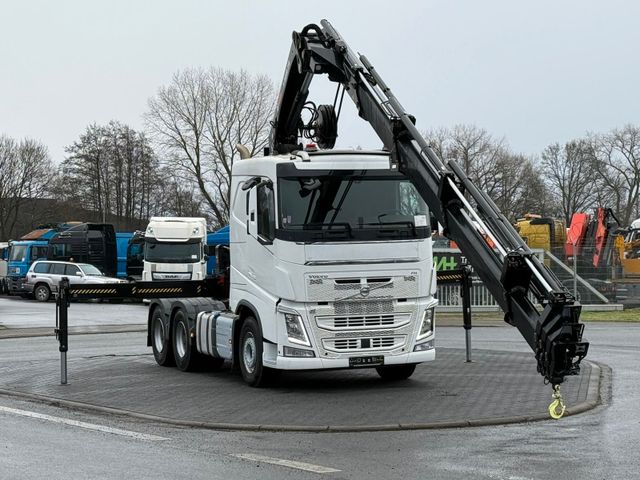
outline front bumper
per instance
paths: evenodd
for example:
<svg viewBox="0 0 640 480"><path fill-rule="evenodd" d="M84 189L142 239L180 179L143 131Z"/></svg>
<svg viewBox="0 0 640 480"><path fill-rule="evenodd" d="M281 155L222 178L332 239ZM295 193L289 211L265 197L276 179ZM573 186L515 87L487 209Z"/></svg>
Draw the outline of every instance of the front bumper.
<svg viewBox="0 0 640 480"><path fill-rule="evenodd" d="M438 301L430 297L398 301L392 298L321 304L299 304L283 301L278 308L278 316L277 345L265 346L264 364L272 368L287 370L363 368L371 367L349 367L349 358L375 357L384 356L384 365L416 364L435 360L435 329L425 338L418 342L426 349L415 351L416 339L424 312L435 307ZM295 313L302 321L308 337L308 345L294 344L288 336L284 318L285 312ZM285 356L285 346L314 352L315 357Z"/></svg>
<svg viewBox="0 0 640 480"><path fill-rule="evenodd" d="M301 370L324 369L340 369L349 368L349 359L344 357L331 359L327 358L305 358L277 356L275 368L285 370ZM391 365L410 364L434 361L436 356L435 347L429 350L418 352L414 352L398 355L385 355L384 365ZM360 368L375 368L373 367L357 367Z"/></svg>
<svg viewBox="0 0 640 480"><path fill-rule="evenodd" d="M31 290L27 290L28 285L25 277L8 277L7 282L8 288L11 293L29 293L34 289L31 286Z"/></svg>

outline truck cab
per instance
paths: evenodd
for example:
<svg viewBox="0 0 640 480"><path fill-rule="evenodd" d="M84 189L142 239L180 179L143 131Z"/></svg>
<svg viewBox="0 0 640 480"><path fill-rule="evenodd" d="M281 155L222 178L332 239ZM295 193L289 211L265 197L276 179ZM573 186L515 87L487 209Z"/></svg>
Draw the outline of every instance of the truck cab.
<svg viewBox="0 0 640 480"><path fill-rule="evenodd" d="M434 316L436 283L432 257L431 232L427 206L408 179L389 167L389 152L380 151L329 150L246 159L234 163L231 188L230 243L231 247L230 308L242 318L250 317L259 324L263 341L253 353L241 338L240 349L241 365L251 364L251 355L261 354L264 367L276 369L311 369L367 366L378 367L380 375L393 366L403 366L399 376L410 376L416 364L434 359Z"/></svg>
<svg viewBox="0 0 640 480"><path fill-rule="evenodd" d="M8 259L9 247L9 242L0 242L0 294L6 292L7 288Z"/></svg>
<svg viewBox="0 0 640 480"><path fill-rule="evenodd" d="M35 260L47 258L48 240L18 240L9 243L9 252L7 268L7 289L10 294L16 294L27 295L28 293L25 288L27 271Z"/></svg>
<svg viewBox="0 0 640 480"><path fill-rule="evenodd" d="M97 267L107 276L116 277L118 269L116 234L112 224L89 223L82 223L55 234L49 241L49 248L47 254L47 259L61 261L73 261L91 264Z"/></svg>
<svg viewBox="0 0 640 480"><path fill-rule="evenodd" d="M207 231L206 219L197 217L151 217L144 236L144 255L142 281L202 280L206 277L207 257L206 251Z"/></svg>

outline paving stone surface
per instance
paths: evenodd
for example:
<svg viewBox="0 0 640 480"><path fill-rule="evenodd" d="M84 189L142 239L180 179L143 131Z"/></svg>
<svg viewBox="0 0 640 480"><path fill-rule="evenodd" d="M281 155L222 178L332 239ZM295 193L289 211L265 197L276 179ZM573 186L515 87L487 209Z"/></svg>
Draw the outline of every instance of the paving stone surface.
<svg viewBox="0 0 640 480"><path fill-rule="evenodd" d="M286 373L273 388L257 389L246 387L238 373L232 373L228 367L218 372L183 373L176 369L158 366L142 342L143 334L123 333L99 335L102 342L135 335L138 342L121 354L69 355L69 385L59 386L59 364L54 357L12 362L4 359L0 365L0 388L9 389L181 420L218 423L269 425L332 426L398 425L483 420L501 417L544 415L551 400L551 389L536 371L534 354L483 350L474 351L474 363L465 363L464 349L438 348L436 362L420 365L409 381L383 382L373 369ZM569 406L586 401L591 367L585 362L579 376L569 378L562 387L565 400ZM0 340L0 354L4 342L27 342L27 340Z"/></svg>

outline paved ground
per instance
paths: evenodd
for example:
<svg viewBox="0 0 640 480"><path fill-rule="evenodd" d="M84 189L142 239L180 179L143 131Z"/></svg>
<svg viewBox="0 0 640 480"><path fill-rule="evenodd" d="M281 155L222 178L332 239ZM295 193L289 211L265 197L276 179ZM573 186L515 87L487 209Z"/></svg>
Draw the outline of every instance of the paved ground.
<svg viewBox="0 0 640 480"><path fill-rule="evenodd" d="M98 327L122 325L146 324L146 315L147 307L142 304L118 304L102 303L72 302L69 311L69 327L85 330ZM13 329L36 328L48 328L52 330L55 326L56 306L54 300L44 303L17 297L0 296L0 328Z"/></svg>
<svg viewBox="0 0 640 480"><path fill-rule="evenodd" d="M374 370L345 370L325 372L298 372L285 374L274 388L266 389L251 389L244 384L239 375L226 368L219 372L186 373L157 366L146 345L146 333L132 333L72 336L70 341L68 386L59 386L59 363L55 340L51 338L21 338L0 340L0 384L2 388L190 422L203 422L211 424L258 425L268 428L298 426L313 429L389 426L393 427L453 422L459 424L513 417L521 421L530 417L545 417L550 399L550 387L544 385L536 370L533 355L528 353L485 351L474 352L474 363L465 363L464 349L439 348L436 362L420 365L411 380L398 382L382 382ZM591 367L586 363L582 375L568 379L563 388L566 402L573 406L596 398L599 378L592 378L589 392ZM16 361L28 348L40 352L28 360Z"/></svg>
<svg viewBox="0 0 640 480"><path fill-rule="evenodd" d="M603 406L562 420L483 427L425 430L311 434L305 433L216 431L194 428L185 429L139 419L62 408L0 395L0 405L54 416L56 420L84 421L93 424L160 436L169 439L157 442L132 438L0 411L2 430L0 437L0 477L9 479L46 478L60 480L70 478L188 478L199 479L226 478L299 479L318 478L318 474L292 467L291 461L330 467L341 471L322 475L326 478L365 480L373 478L398 479L467 480L471 478L483 480L592 480L636 478L640 465L640 415L637 406L640 401L640 371L637 367L640 350L640 325L618 324L587 325L586 336L592 342L589 359L611 365L614 375L603 384ZM528 353L529 349L514 328L501 327L473 329L474 356L485 350ZM82 356L135 353L136 345L119 345L101 340L118 336L83 335L71 337L73 355ZM5 350L7 344L0 340L0 354L17 362L40 361L51 358L52 338L27 350ZM441 347L460 349L465 345L462 329L440 328L437 342ZM189 399L173 394L177 401L185 402ZM58 380L57 371L51 383Z"/></svg>

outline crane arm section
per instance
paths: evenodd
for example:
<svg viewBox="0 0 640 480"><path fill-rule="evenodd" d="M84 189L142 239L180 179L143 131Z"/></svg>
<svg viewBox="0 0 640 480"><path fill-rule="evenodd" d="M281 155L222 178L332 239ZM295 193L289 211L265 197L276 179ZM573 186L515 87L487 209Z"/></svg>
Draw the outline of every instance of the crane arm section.
<svg viewBox="0 0 640 480"><path fill-rule="evenodd" d="M307 127L301 116L309 95L309 87L314 75L327 74L330 80L339 84L354 102L361 117L371 125L390 154L391 168L401 172L413 183L448 236L454 240L505 313L505 320L516 327L535 353L538 371L553 385L561 384L567 375L578 374L580 362L588 351L588 342L582 340L583 324L579 323L580 305L555 276L532 252L488 195L478 189L458 164L452 160L445 162L439 158L416 128L414 118L407 113L365 55L356 55L329 22L323 19L320 26L311 23L299 32L293 32L293 41L271 131L270 146L274 153L287 153L301 149L299 139Z"/></svg>

